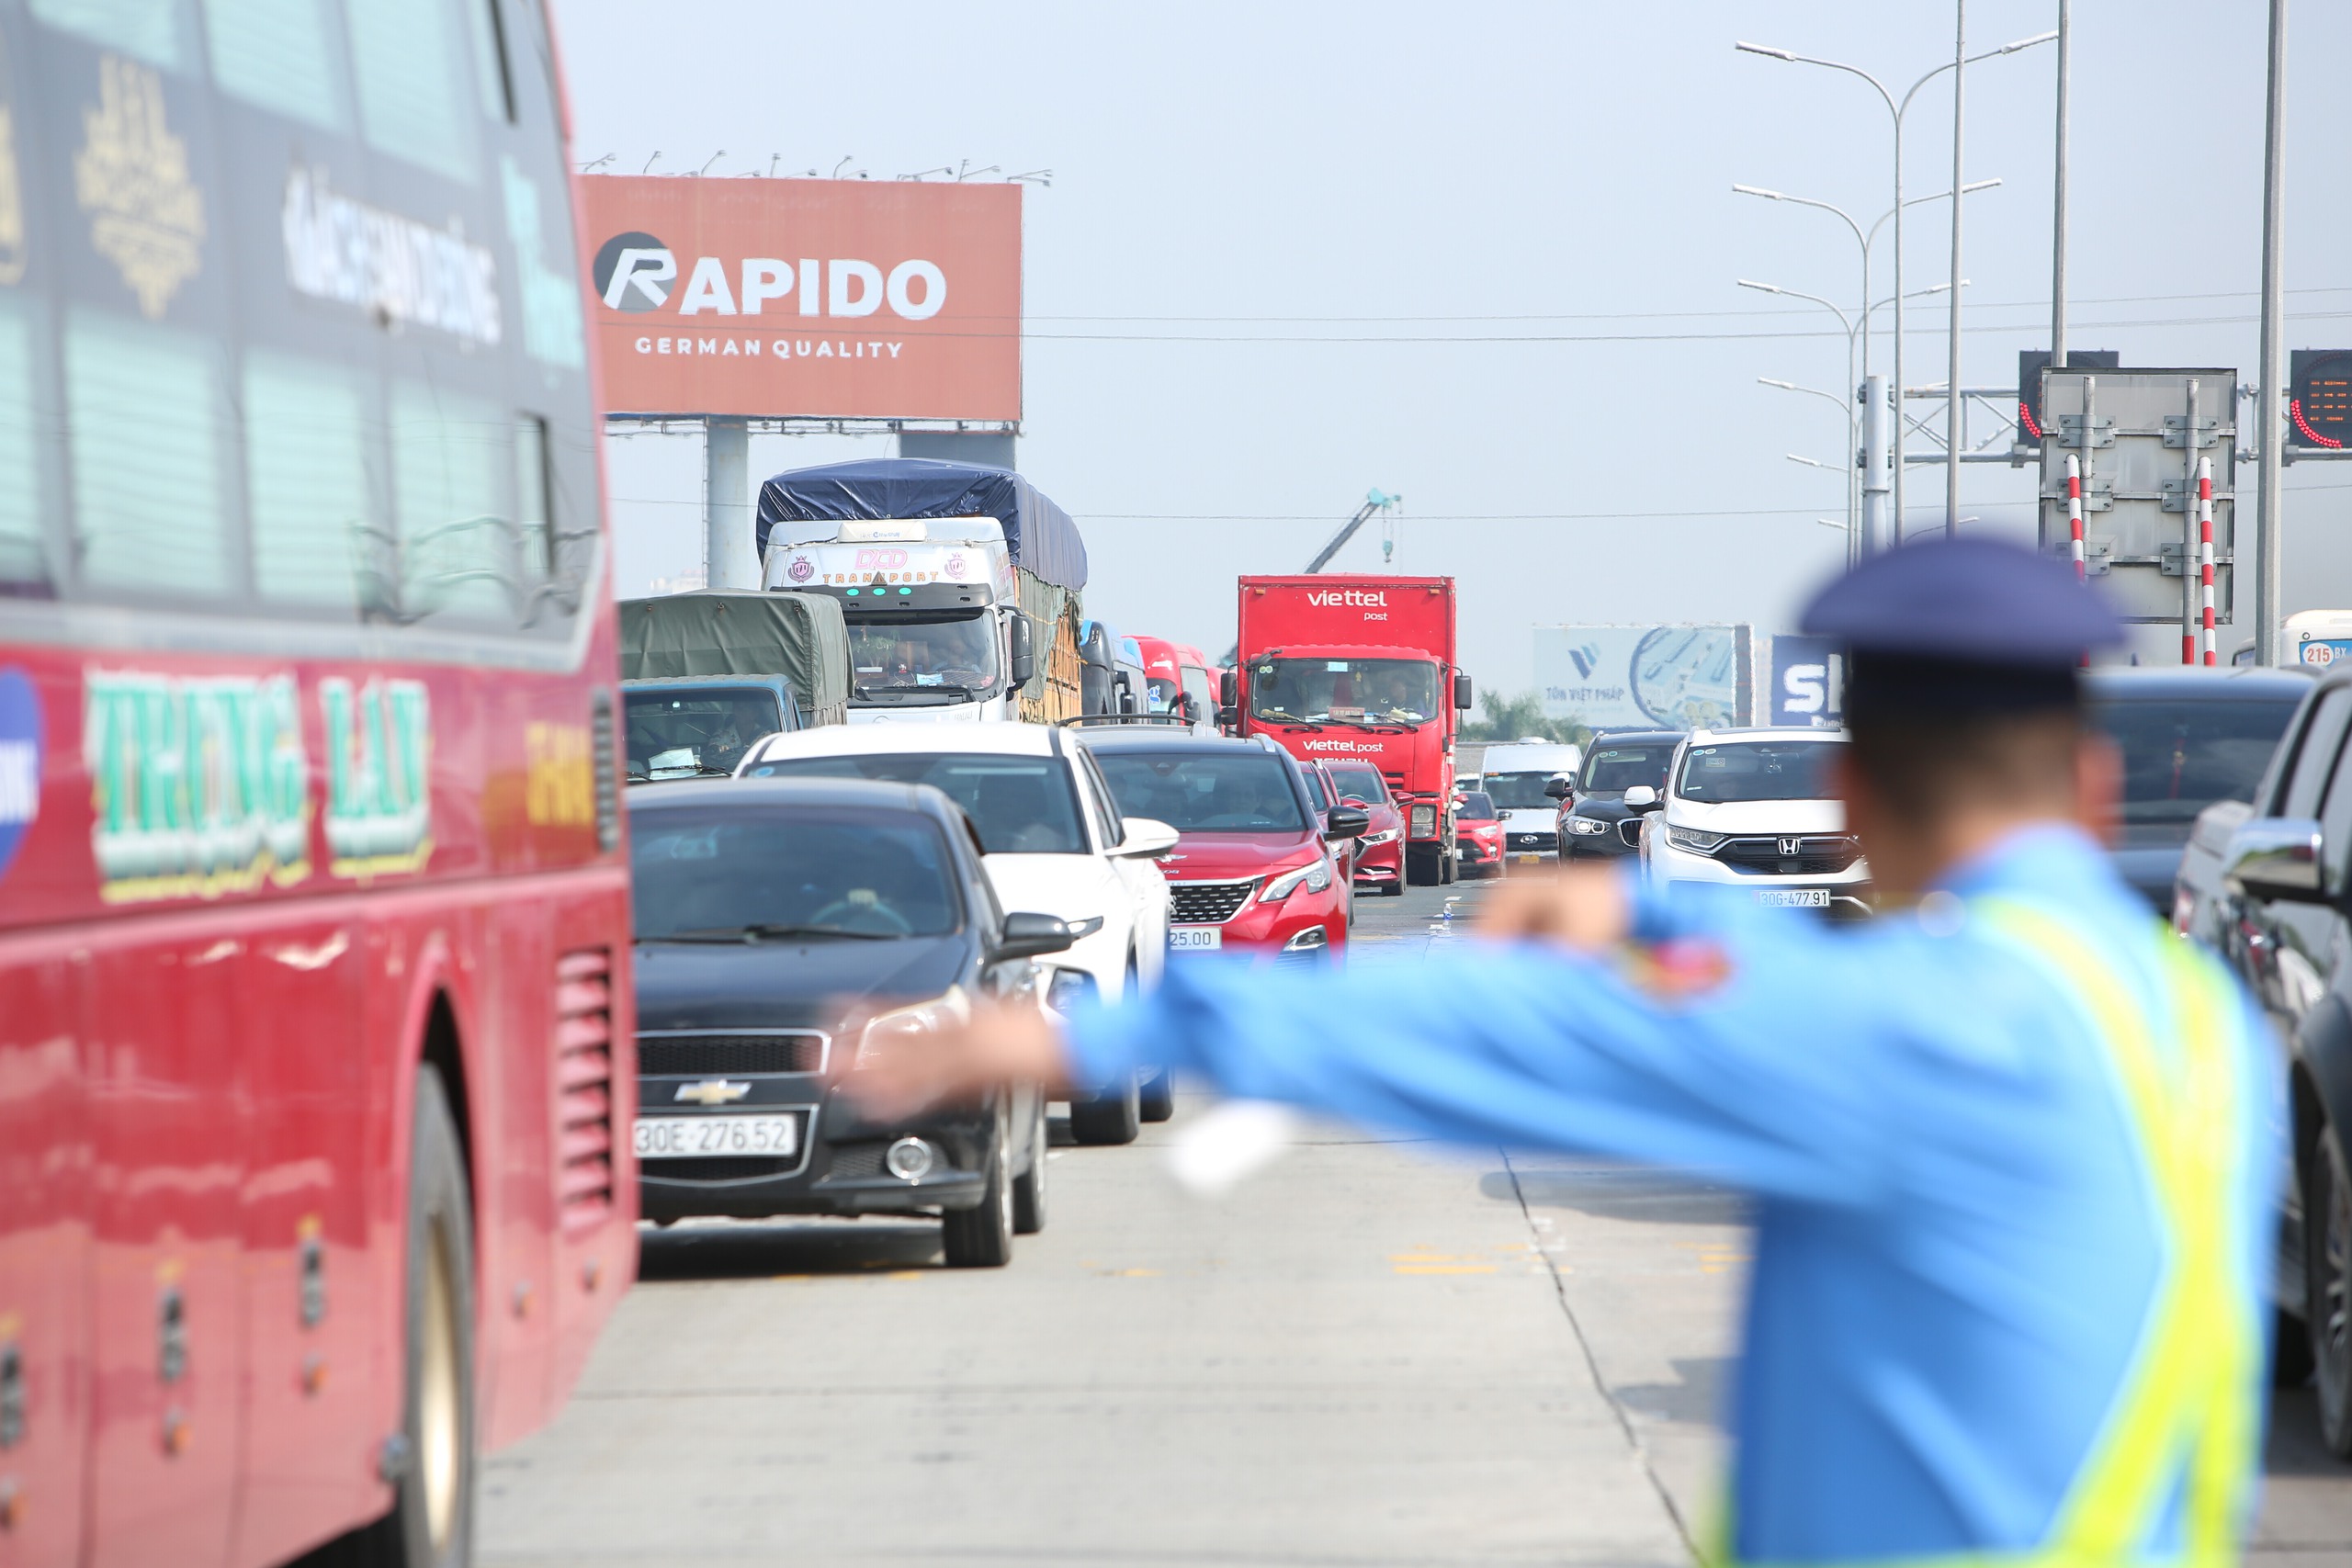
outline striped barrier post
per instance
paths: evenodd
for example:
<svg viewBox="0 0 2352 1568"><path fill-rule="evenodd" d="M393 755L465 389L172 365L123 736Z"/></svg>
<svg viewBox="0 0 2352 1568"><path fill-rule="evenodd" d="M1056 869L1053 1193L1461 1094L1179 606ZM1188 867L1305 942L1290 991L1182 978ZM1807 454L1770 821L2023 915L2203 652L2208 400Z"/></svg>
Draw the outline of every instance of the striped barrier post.
<svg viewBox="0 0 2352 1568"><path fill-rule="evenodd" d="M2079 457L2070 453L2066 459L2067 503L2071 536L2071 558L2079 580L2086 579L2086 564L2082 504L2082 485Z"/></svg>
<svg viewBox="0 0 2352 1568"><path fill-rule="evenodd" d="M2212 485L2211 458L2200 458L2199 468L2198 510L2201 604L2201 643L2202 663L2208 666L2217 665L2212 522Z"/></svg>

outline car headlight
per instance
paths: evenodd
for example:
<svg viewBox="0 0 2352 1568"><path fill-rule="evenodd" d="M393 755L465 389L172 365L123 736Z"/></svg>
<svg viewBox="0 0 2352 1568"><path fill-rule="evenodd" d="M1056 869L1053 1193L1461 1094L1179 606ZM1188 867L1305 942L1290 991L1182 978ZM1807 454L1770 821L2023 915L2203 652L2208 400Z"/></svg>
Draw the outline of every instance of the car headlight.
<svg viewBox="0 0 2352 1568"><path fill-rule="evenodd" d="M1399 829L1386 829L1364 834L1359 841L1366 845L1375 845L1394 841L1399 835Z"/></svg>
<svg viewBox="0 0 2352 1568"><path fill-rule="evenodd" d="M1319 893L1329 888L1332 879L1331 864L1328 857L1318 855L1315 862L1273 878L1266 886L1261 897L1261 903L1279 903L1304 886L1309 892Z"/></svg>
<svg viewBox="0 0 2352 1568"><path fill-rule="evenodd" d="M1669 824L1666 829L1667 840L1674 847L1698 854L1710 855L1726 840L1728 835L1703 831Z"/></svg>
<svg viewBox="0 0 2352 1568"><path fill-rule="evenodd" d="M1572 834L1579 836L1600 836L1607 833L1610 825L1600 820L1580 817L1571 817L1568 820L1569 829Z"/></svg>
<svg viewBox="0 0 2352 1568"><path fill-rule="evenodd" d="M1416 836L1429 836L1434 834L1436 828L1436 811L1434 807L1427 805L1417 805L1410 807L1409 825L1411 833Z"/></svg>
<svg viewBox="0 0 2352 1568"><path fill-rule="evenodd" d="M918 1039L946 1024L968 1021L971 1013L968 998L961 987L952 987L944 995L932 1000L894 1009L870 1019L863 1029L852 1067L864 1068L885 1057L894 1043Z"/></svg>

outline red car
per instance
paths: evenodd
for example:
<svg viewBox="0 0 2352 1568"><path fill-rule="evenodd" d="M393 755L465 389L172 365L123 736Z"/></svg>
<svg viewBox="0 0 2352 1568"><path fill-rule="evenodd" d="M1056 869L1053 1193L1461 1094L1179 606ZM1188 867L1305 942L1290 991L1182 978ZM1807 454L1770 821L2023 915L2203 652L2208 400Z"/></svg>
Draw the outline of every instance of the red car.
<svg viewBox="0 0 2352 1568"><path fill-rule="evenodd" d="M1328 812L1343 804L1340 788L1329 768L1321 761L1292 758L1306 785L1311 805L1317 816L1328 820ZM1354 915L1352 904L1356 884L1355 868L1359 857L1361 839L1335 839L1330 840L1332 854L1348 894L1348 919L1352 925Z"/></svg>
<svg viewBox="0 0 2352 1568"><path fill-rule="evenodd" d="M1504 867L1505 825L1489 794L1483 791L1465 791L1456 796L1456 838L1460 872L1463 876L1499 876Z"/></svg>
<svg viewBox="0 0 2352 1568"><path fill-rule="evenodd" d="M1170 887L1170 953L1235 951L1269 955L1277 964L1336 963L1345 947L1351 894L1331 841L1359 837L1369 823L1365 813L1344 806L1318 814L1295 767L1285 754L1252 741L1114 728L1083 732L1080 738L1097 761L1122 816L1161 820L1179 830L1180 845L1159 862Z"/></svg>
<svg viewBox="0 0 2352 1568"><path fill-rule="evenodd" d="M1357 840L1353 874L1357 889L1374 891L1385 897L1400 897L1404 890L1404 817L1378 767L1366 761L1334 761L1322 764L1337 784L1342 803L1366 810L1370 822L1365 835Z"/></svg>

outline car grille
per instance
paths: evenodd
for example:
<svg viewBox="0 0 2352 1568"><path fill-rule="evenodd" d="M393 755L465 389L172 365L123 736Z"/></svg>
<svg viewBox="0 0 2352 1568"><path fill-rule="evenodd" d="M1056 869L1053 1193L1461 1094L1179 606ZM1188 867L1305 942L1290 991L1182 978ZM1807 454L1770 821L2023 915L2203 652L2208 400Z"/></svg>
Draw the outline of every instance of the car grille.
<svg viewBox="0 0 2352 1568"><path fill-rule="evenodd" d="M1855 839L1838 834L1799 837L1795 841L1796 854L1781 854L1781 840L1772 837L1744 837L1728 840L1714 852L1717 859L1742 870L1776 874L1822 875L1844 872L1860 855Z"/></svg>
<svg viewBox="0 0 2352 1568"><path fill-rule="evenodd" d="M1329 968L1332 963L1331 951L1328 946L1283 951L1276 955L1270 966L1277 971L1302 970L1321 971Z"/></svg>
<svg viewBox="0 0 2352 1568"><path fill-rule="evenodd" d="M1521 832L1508 835L1509 847L1514 850L1550 850L1556 847L1556 837L1555 833L1535 832Z"/></svg>
<svg viewBox="0 0 2352 1568"><path fill-rule="evenodd" d="M1169 888L1170 898L1170 921L1179 924L1217 924L1231 919L1247 901L1256 884L1254 879L1225 882L1170 882Z"/></svg>
<svg viewBox="0 0 2352 1568"><path fill-rule="evenodd" d="M739 1076L822 1072L825 1065L826 1037L819 1032L640 1034L637 1040L639 1075Z"/></svg>
<svg viewBox="0 0 2352 1568"><path fill-rule="evenodd" d="M829 1173L831 1178L853 1180L877 1178L885 1174L884 1159L888 1145L882 1141L861 1141L835 1146L831 1152Z"/></svg>
<svg viewBox="0 0 2352 1568"><path fill-rule="evenodd" d="M755 1156L682 1158L643 1161L639 1168L641 1178L702 1182L719 1182L790 1175L799 1168L800 1160Z"/></svg>
<svg viewBox="0 0 2352 1568"><path fill-rule="evenodd" d="M1631 848L1639 848L1644 819L1640 815L1621 819L1616 825L1618 836L1623 843Z"/></svg>

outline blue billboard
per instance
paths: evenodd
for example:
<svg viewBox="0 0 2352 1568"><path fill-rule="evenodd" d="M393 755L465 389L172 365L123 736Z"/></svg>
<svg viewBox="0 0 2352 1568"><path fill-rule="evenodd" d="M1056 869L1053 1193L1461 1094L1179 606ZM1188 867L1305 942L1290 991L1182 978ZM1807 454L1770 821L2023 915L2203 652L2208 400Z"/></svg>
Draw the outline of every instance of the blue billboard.
<svg viewBox="0 0 2352 1568"><path fill-rule="evenodd" d="M1833 727L1842 726L1842 705L1846 674L1846 656L1831 639L1783 634L1772 637L1770 694L1768 722L1775 726Z"/></svg>

